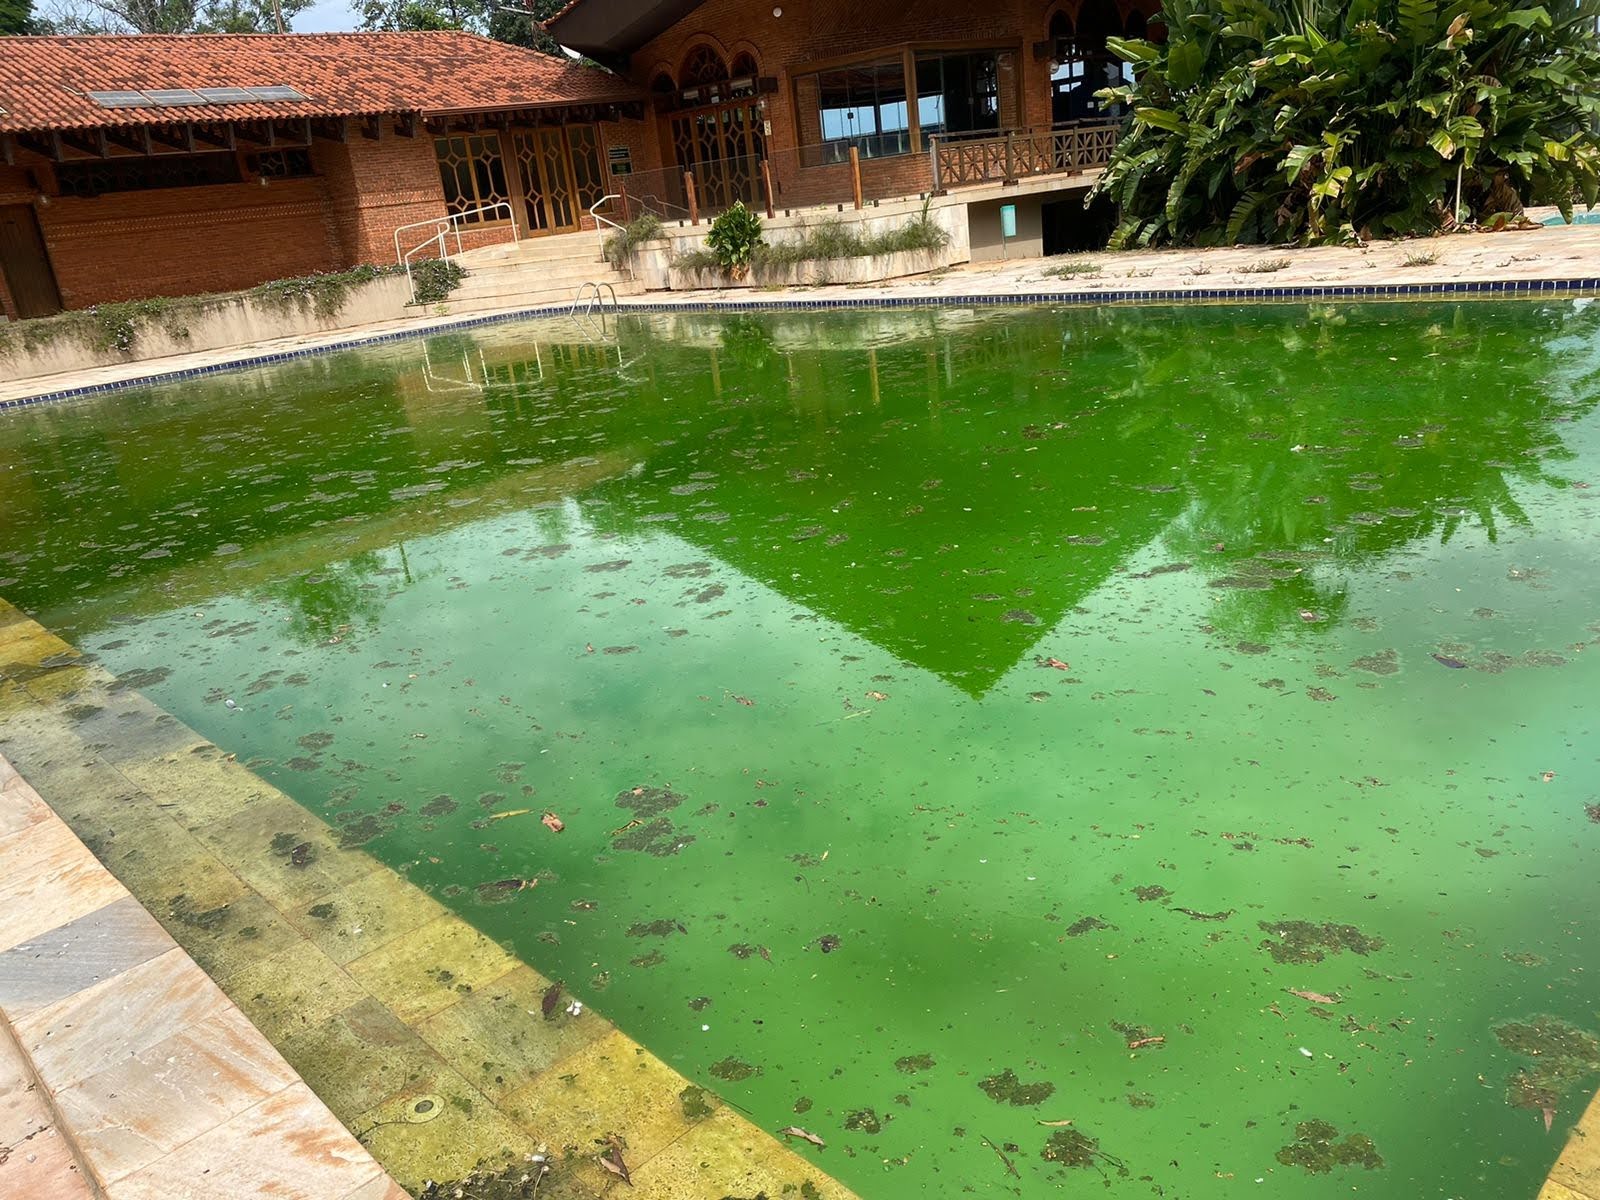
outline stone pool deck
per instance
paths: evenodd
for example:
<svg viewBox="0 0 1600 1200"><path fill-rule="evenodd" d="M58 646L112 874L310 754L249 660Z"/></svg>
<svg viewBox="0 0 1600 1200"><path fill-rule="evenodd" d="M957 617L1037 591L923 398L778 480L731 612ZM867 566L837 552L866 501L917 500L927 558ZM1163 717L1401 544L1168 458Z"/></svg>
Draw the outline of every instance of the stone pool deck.
<svg viewBox="0 0 1600 1200"><path fill-rule="evenodd" d="M796 1195L852 1200L849 1191L711 1094L700 1090L596 1013L542 1015L541 1000L551 983L386 865L341 844L325 823L15 609L0 601L0 751L11 765L0 765L0 948L29 947L0 956L0 1148L18 1146L0 1169L0 1196L104 1195L116 1200L271 1197L333 1200L391 1200L389 1176L414 1193L428 1180L455 1181L479 1164L519 1164L545 1153L554 1167L538 1191L543 1200L592 1200L616 1185L597 1158L614 1137L623 1147L637 1195L667 1200ZM282 1127L297 1138L289 1113L315 1107L338 1118L284 1159L283 1171L340 1170L334 1183L280 1187L261 1173L272 1155L242 1136ZM184 1083L176 1064L214 1062L230 1082ZM279 1053L244 1054L232 1048L262 1034ZM138 1106L138 1122L107 1117L113 1100ZM50 1186L27 1191L19 1160ZM181 1172L216 1155L211 1176Z"/></svg>
<svg viewBox="0 0 1600 1200"><path fill-rule="evenodd" d="M287 1200L405 1200L401 1190L248 1020L123 886L92 855L4 758L0 756L0 1195L58 1200L199 1200L203 1197L270 1195Z"/></svg>
<svg viewBox="0 0 1600 1200"><path fill-rule="evenodd" d="M1071 297L1074 302L1125 299L1149 292L1226 293L1210 302L1251 299L1258 290L1342 285L1427 286L1555 281L1600 278L1600 223L1375 243L1361 247L1240 247L1100 253L971 264L936 273L875 284L665 292L620 300L622 309L667 305L684 308L825 301L870 305L885 301L931 302L992 299L1018 295ZM459 316L418 317L355 328L0 383L0 406L81 388L98 389L270 358L507 319L520 309Z"/></svg>

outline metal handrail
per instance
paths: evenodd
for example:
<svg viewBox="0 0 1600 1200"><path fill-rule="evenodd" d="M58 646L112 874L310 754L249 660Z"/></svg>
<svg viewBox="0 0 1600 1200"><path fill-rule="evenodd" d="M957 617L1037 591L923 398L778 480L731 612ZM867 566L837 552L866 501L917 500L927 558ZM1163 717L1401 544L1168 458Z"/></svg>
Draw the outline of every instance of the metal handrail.
<svg viewBox="0 0 1600 1200"><path fill-rule="evenodd" d="M393 239L398 265L403 265L414 304L417 299L411 267L413 256L436 244L438 258L448 261L451 256L448 249L447 236L454 235L457 255L464 252L461 236L461 225L469 219L504 210L509 225L513 246L520 242L513 206L508 202L502 201L488 205L400 226L394 230ZM406 231L430 226L436 231L423 241L405 251L401 250L400 235Z"/></svg>
<svg viewBox="0 0 1600 1200"><path fill-rule="evenodd" d="M625 232L625 227L617 222L600 214L597 209L609 202L620 198L620 194L606 194L589 207L588 211L595 221L600 240L601 260L606 260L606 245L607 235L604 227L608 226L620 232ZM626 268L629 280L633 279L631 256ZM612 264L619 269L623 269L620 264Z"/></svg>
<svg viewBox="0 0 1600 1200"><path fill-rule="evenodd" d="M611 313L616 314L620 308L615 288L608 282L587 281L580 286L569 309L569 317L584 333L589 340L605 340L607 336L605 293L609 292ZM595 323L594 314L597 307L600 319ZM584 305L580 313L580 304ZM584 303L586 296L589 302Z"/></svg>

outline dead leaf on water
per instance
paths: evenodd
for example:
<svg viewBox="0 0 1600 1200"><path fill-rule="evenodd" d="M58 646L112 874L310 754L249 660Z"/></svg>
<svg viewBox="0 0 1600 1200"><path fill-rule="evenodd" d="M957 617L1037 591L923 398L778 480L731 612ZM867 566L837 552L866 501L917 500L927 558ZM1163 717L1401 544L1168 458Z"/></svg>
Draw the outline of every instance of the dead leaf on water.
<svg viewBox="0 0 1600 1200"><path fill-rule="evenodd" d="M822 1138L798 1126L789 1126L780 1130L780 1135L788 1137L798 1137L820 1148L825 1148L826 1143Z"/></svg>
<svg viewBox="0 0 1600 1200"><path fill-rule="evenodd" d="M1296 989L1285 989L1292 995L1315 1003L1331 1005L1341 1002L1337 997L1311 991Z"/></svg>
<svg viewBox="0 0 1600 1200"><path fill-rule="evenodd" d="M555 833L561 833L565 827L564 822L552 812L546 812L542 814L541 821L543 824Z"/></svg>
<svg viewBox="0 0 1600 1200"><path fill-rule="evenodd" d="M509 810L490 814L487 819L491 821L497 821L530 813L531 809L525 808L521 809Z"/></svg>
<svg viewBox="0 0 1600 1200"><path fill-rule="evenodd" d="M1055 1128L1071 1126L1073 1123L1073 1119L1065 1119L1061 1120L1040 1120L1036 1122L1039 1126Z"/></svg>

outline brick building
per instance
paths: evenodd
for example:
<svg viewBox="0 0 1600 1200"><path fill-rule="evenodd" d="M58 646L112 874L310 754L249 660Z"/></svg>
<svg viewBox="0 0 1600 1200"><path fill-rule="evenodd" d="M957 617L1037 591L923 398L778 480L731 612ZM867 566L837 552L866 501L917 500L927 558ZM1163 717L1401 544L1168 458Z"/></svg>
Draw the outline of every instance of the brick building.
<svg viewBox="0 0 1600 1200"><path fill-rule="evenodd" d="M396 230L424 241L436 220L454 214L465 249L496 239L592 228L591 205L619 192L621 220L642 205L669 217L713 212L737 200L788 209L991 185L968 206L972 249L1004 242L1002 211L1034 251L1051 249L1050 222L1082 222L1082 204L1050 200L1082 189L1114 145L1120 114L1102 111L1093 94L1121 71L1105 39L1162 32L1147 24L1159 0L815 0L574 0L547 24L560 42L608 70L458 33L3 38L0 56L0 310L13 319L122 299L237 289L270 279L396 260ZM995 191L1025 176L1033 181L1015 204Z"/></svg>
<svg viewBox="0 0 1600 1200"><path fill-rule="evenodd" d="M605 71L462 33L0 38L0 307L11 319L124 299L239 289L265 280L395 260L396 228L458 213L464 246L504 237L513 219L521 236L593 226L587 209L647 151L644 89Z"/></svg>
<svg viewBox="0 0 1600 1200"><path fill-rule="evenodd" d="M646 160L661 158L656 189L681 204L686 198L673 178L692 171L701 200L715 207L737 195L749 202L763 200L762 162L773 175L774 202L785 208L850 198L852 150L866 196L901 196L1028 175L1081 175L1086 156L1104 161L1120 114L1103 111L1093 93L1121 76L1122 66L1105 45L1109 36L1163 36L1150 22L1157 0L853 0L573 0L546 25L559 42L626 75L651 96Z"/></svg>

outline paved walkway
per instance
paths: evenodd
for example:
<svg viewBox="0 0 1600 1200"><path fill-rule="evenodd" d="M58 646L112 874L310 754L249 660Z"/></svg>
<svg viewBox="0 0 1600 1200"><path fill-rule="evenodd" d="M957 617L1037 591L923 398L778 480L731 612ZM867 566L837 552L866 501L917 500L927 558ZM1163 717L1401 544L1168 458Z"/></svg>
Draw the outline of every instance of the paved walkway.
<svg viewBox="0 0 1600 1200"><path fill-rule="evenodd" d="M1026 294L1121 297L1149 291L1237 291L1243 299L1254 289L1341 284L1388 285L1534 281L1600 277L1600 225L1581 225L1374 244L1361 248L1323 247L1300 249L1258 247L1101 253L968 265L933 274L868 285L824 285L779 289L730 289L661 293L622 301L622 306L667 303L691 306L808 300L844 300L865 305L888 299L935 300L964 297L999 297ZM503 319L517 309L460 316L415 317L353 329L276 340L20 380L0 381L0 404L78 388L98 388L255 360ZM826 278L826 266L818 266L818 279Z"/></svg>
<svg viewBox="0 0 1600 1200"><path fill-rule="evenodd" d="M542 1012L549 981L387 866L341 843L327 824L0 600L0 750L29 783L0 764L25 809L18 832L0 838L0 949L27 943L26 958L0 957L0 1005L57 1096L67 1126L115 1179L110 1198L369 1200L339 1180L300 1190L270 1189L247 1174L266 1154L238 1138L239 1104L292 1130L270 1105L321 1100L404 1187L462 1179L481 1162L518 1164L544 1153L556 1167L538 1191L542 1200L590 1200L613 1187L598 1153L618 1138L639 1196L686 1200L806 1194L819 1200L853 1200L852 1194L775 1138L688 1081L593 1010ZM216 1063L225 1080L200 1088L167 1077L166 1061L200 1061L260 1030L283 1055L226 1051ZM138 1190L165 1170L209 1160L215 1147L224 1190L185 1190L167 1177L164 1190ZM342 1139L307 1141L303 1153L312 1166L359 1153L371 1174L378 1167L335 1122ZM109 1119L112 1094L134 1099L138 1117ZM56 1193L13 1192L0 1166L0 1196ZM223 1121L213 1134L192 1128Z"/></svg>
<svg viewBox="0 0 1600 1200"><path fill-rule="evenodd" d="M4 759L0 757L0 1195L55 1200L230 1200L261 1195L293 1200L404 1200L404 1194L219 988L86 848Z"/></svg>

